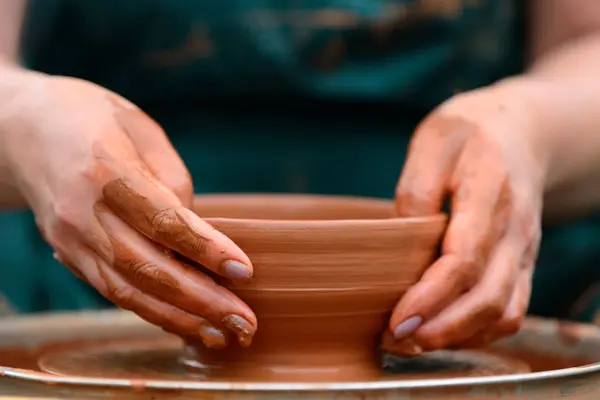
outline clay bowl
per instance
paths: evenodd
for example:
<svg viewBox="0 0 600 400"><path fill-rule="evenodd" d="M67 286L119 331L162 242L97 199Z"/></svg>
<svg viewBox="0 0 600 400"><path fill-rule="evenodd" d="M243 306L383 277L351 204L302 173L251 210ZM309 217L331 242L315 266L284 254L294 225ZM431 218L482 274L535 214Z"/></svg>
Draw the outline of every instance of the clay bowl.
<svg viewBox="0 0 600 400"><path fill-rule="evenodd" d="M342 380L364 378L380 374L378 343L387 326L390 313L409 286L417 281L436 256L441 238L446 226L446 217L442 215L420 218L393 218L394 211L393 202L385 200L347 197L296 195L210 195L196 197L194 211L230 238L247 253L254 265L254 277L251 283L237 284L218 279L219 283L229 288L253 309L258 319L258 330L251 346L245 349L234 343L224 350L212 350L188 344L184 352L184 362L210 377L224 376L234 380L259 378L268 380L287 381Z"/></svg>

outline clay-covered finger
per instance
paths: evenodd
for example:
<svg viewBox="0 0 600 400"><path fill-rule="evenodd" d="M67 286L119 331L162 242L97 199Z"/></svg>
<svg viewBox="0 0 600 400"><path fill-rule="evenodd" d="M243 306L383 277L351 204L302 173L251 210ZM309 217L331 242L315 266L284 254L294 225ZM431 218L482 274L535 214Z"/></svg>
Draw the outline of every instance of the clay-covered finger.
<svg viewBox="0 0 600 400"><path fill-rule="evenodd" d="M227 336L203 318L188 313L150 295L145 294L134 287L102 260L98 260L98 269L100 274L106 282L107 289L106 293L102 293L106 298L115 303L118 307L135 313L143 319L150 323L160 327L167 332L175 334L183 338L189 338L201 341L207 348L220 349L227 347Z"/></svg>
<svg viewBox="0 0 600 400"><path fill-rule="evenodd" d="M472 337L453 346L457 348L479 348L484 347L498 340L512 335L518 332L526 315L530 299L531 289L532 269L528 268L519 272L519 279L516 287L508 306L500 320L483 329Z"/></svg>
<svg viewBox="0 0 600 400"><path fill-rule="evenodd" d="M486 327L498 322L506 311L517 283L524 247L510 240L503 240L494 251L494 254L483 278L474 288L460 297L435 317L423 325L414 335L415 340L426 350L434 350L454 346L472 337Z"/></svg>
<svg viewBox="0 0 600 400"><path fill-rule="evenodd" d="M257 328L257 319L249 307L228 290L217 284L202 272L175 259L169 251L152 242L128 225L103 205L97 204L96 209L96 216L100 224L106 232L112 244L112 254L107 262L133 286L146 294L154 296L163 301L192 314L202 316L215 326L228 330L235 335L242 346L249 346Z"/></svg>
<svg viewBox="0 0 600 400"><path fill-rule="evenodd" d="M133 174L131 180L119 179L108 182L103 188L104 202L113 212L148 238L202 265L220 275L235 280L249 280L253 272L251 263L248 257L233 241L204 221L189 209L183 207L179 199L159 183L151 176L141 171L137 174Z"/></svg>
<svg viewBox="0 0 600 400"><path fill-rule="evenodd" d="M70 248L69 256L55 253L54 257L72 271L78 278L91 285L101 294L121 308L134 312L148 322L158 326L168 332L184 338L199 340L206 346L213 349L220 349L227 346L227 336L203 318L189 314L158 299L153 296L146 295L130 285L119 273L112 270L104 260L90 248L83 244L76 243Z"/></svg>

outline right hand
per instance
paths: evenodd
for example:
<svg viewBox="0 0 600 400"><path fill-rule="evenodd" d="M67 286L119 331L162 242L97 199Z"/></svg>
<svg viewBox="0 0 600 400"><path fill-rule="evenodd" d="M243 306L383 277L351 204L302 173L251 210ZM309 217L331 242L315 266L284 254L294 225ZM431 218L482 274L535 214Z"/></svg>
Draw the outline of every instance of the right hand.
<svg viewBox="0 0 600 400"><path fill-rule="evenodd" d="M224 348L232 334L243 347L249 345L257 328L257 320L250 308L229 291L218 285L198 268L176 258L175 252L215 273L236 280L246 280L252 277L252 265L246 254L230 240L192 212L193 188L187 169L159 126L130 102L107 90L88 82L72 78L32 75L18 97L11 104L16 105L0 130L0 144L19 188L33 210L40 230L55 252L56 258L120 308L133 311L149 322L189 340L197 340L212 348Z"/></svg>

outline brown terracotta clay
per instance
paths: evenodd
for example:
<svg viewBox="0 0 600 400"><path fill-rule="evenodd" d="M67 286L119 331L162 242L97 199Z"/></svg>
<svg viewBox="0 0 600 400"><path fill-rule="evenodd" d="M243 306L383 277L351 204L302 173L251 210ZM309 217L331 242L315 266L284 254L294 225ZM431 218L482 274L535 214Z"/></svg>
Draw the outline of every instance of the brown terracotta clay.
<svg viewBox="0 0 600 400"><path fill-rule="evenodd" d="M234 282L218 277L214 278L222 285L226 286L250 306L258 318L258 330L251 346L245 349L233 342L226 350L210 350L200 343L188 342L183 359L187 365L202 368L204 373L216 376L223 370L232 378L251 378L260 375L262 379L291 380L341 380L380 376L378 344L392 309L410 285L416 282L435 257L446 225L446 216L439 215L423 218L393 218L394 204L385 200L318 196L284 195L212 195L195 198L194 211L234 241L250 258L254 267L254 276L250 282Z"/></svg>

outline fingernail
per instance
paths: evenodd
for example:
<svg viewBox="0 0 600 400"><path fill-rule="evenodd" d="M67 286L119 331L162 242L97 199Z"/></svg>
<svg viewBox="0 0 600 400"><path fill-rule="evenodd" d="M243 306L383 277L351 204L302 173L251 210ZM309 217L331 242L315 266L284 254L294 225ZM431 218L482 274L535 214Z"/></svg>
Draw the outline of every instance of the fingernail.
<svg viewBox="0 0 600 400"><path fill-rule="evenodd" d="M243 347L248 347L252 342L253 337L255 332L251 324L246 320L238 315L230 314L222 319L221 322L230 330L236 334L239 344Z"/></svg>
<svg viewBox="0 0 600 400"><path fill-rule="evenodd" d="M423 319L419 316L414 316L397 325L394 331L394 339L399 340L403 339L409 336L413 333L419 328L423 321Z"/></svg>
<svg viewBox="0 0 600 400"><path fill-rule="evenodd" d="M232 279L251 279L251 274L249 268L244 264L238 261L232 260L228 260L223 263L223 268L226 276Z"/></svg>
<svg viewBox="0 0 600 400"><path fill-rule="evenodd" d="M203 343L207 348L212 349L218 350L227 347L227 340L225 335L219 330L211 326L204 326L199 331L199 335Z"/></svg>

